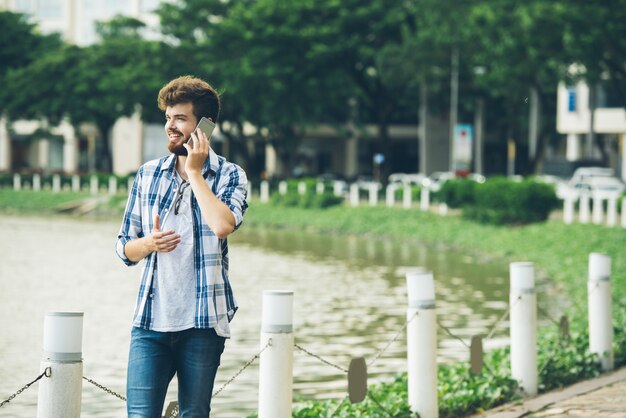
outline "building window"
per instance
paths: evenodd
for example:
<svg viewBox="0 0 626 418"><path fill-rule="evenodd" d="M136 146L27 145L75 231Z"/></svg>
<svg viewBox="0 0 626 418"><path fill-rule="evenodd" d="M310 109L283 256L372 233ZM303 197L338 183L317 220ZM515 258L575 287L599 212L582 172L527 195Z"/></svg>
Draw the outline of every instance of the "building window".
<svg viewBox="0 0 626 418"><path fill-rule="evenodd" d="M15 0L15 10L18 12L28 14L32 14L34 10L33 0Z"/></svg>
<svg viewBox="0 0 626 418"><path fill-rule="evenodd" d="M577 110L577 96L576 89L574 88L568 88L568 101L567 99L568 107L568 112L576 112Z"/></svg>
<svg viewBox="0 0 626 418"><path fill-rule="evenodd" d="M63 17L63 7L62 0L37 0L37 17L41 19L57 19Z"/></svg>
<svg viewBox="0 0 626 418"><path fill-rule="evenodd" d="M106 7L105 15L109 18L118 15L129 15L131 11L130 12L130 7L129 3L125 0L110 0L105 3Z"/></svg>
<svg viewBox="0 0 626 418"><path fill-rule="evenodd" d="M144 13L153 13L158 7L161 1L159 0L141 0L141 12Z"/></svg>

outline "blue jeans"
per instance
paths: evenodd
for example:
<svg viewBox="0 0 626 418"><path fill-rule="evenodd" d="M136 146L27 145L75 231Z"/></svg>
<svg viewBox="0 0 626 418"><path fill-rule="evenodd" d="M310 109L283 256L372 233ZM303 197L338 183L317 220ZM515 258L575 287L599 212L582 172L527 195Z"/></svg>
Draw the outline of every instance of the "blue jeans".
<svg viewBox="0 0 626 418"><path fill-rule="evenodd" d="M129 418L161 418L168 386L175 373L178 377L178 389L179 417L184 418L210 417L210 403L216 374L225 342L225 338L218 336L213 329L190 329L178 332L158 332L132 327L127 380L127 409Z"/></svg>

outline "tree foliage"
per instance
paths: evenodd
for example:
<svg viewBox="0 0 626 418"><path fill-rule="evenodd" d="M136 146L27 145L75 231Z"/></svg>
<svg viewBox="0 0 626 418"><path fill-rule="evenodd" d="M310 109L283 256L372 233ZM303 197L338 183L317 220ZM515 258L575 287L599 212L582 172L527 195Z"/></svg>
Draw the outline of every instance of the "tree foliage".
<svg viewBox="0 0 626 418"><path fill-rule="evenodd" d="M7 12L0 13L3 35L0 39L0 79L7 88L1 95L2 111L13 116L43 118L53 123L67 116L73 123L95 122L104 139L114 120L140 109L143 117L151 122L162 117L155 105L155 93L170 78L184 74L197 75L217 85L225 97L221 130L236 142L244 137L243 124L248 121L258 128L254 136L273 144L288 166L305 128L323 123L342 127L350 117L358 124L377 124L375 152L389 152L388 126L393 123L416 123L420 86L429 87L429 111L444 120L448 117L450 91L451 57L458 50L460 95L459 121L472 122L476 96L487 100L487 129L495 138L526 138L529 89L537 90L542 111L542 137L555 137L555 90L559 80L581 77L591 84L608 84L611 103L626 105L626 0L608 0L600 4L577 0L486 1L482 0L417 0L410 2L339 0L189 0L162 3L157 12L161 21L162 41L146 40L142 21L121 16L99 25L100 42L84 48L61 45L58 37L41 36L25 17ZM356 114L347 102L358 103Z"/></svg>

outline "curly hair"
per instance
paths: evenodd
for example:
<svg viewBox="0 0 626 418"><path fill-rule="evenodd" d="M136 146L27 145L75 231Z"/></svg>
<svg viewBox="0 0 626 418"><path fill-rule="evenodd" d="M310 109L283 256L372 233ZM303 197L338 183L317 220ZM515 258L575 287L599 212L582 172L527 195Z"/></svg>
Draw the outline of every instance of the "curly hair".
<svg viewBox="0 0 626 418"><path fill-rule="evenodd" d="M173 106L178 104L191 102L193 106L193 112L198 120L203 117L211 118L215 122L217 122L220 110L220 97L218 92L209 84L205 81L192 76L181 76L171 81L160 90L158 96L158 103L159 109L165 111L168 106Z"/></svg>

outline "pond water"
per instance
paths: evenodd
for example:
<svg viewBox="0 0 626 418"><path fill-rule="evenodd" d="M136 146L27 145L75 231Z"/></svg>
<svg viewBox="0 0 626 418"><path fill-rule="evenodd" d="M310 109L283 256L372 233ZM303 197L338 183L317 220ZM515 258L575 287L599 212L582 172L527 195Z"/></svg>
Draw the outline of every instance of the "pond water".
<svg viewBox="0 0 626 418"><path fill-rule="evenodd" d="M409 269L422 266L434 271L438 319L456 335L467 341L475 334L486 335L508 307L508 265L500 261L487 260L448 249L376 238L328 235L244 227L231 237L231 278L240 307L232 323L233 338L228 340L216 382L218 389L259 351L259 339L262 291L272 289L292 289L294 293L294 334L297 345L345 369L353 357L363 356L369 363L402 328L406 320L405 272ZM107 221L1 216L0 227L5 237L0 244L0 402L38 375L42 349L43 319L47 311L80 311L85 312L83 342L84 375L124 395L130 327L139 279L139 267L129 268L120 263L113 250L119 223ZM345 397L347 382L344 373L297 349L294 353L294 400ZM256 411L258 388L258 364L254 363L214 398L212 416L219 418L240 418ZM388 380L406 368L406 339L402 333L368 370L369 383ZM84 381L82 417L119 417L125 415L125 403ZM36 415L37 388L36 384L2 408L1 417L20 418ZM440 330L438 355L441 362L468 358L469 354L463 343ZM503 322L487 346L506 342L507 324ZM176 384L170 386L166 403L176 399Z"/></svg>

